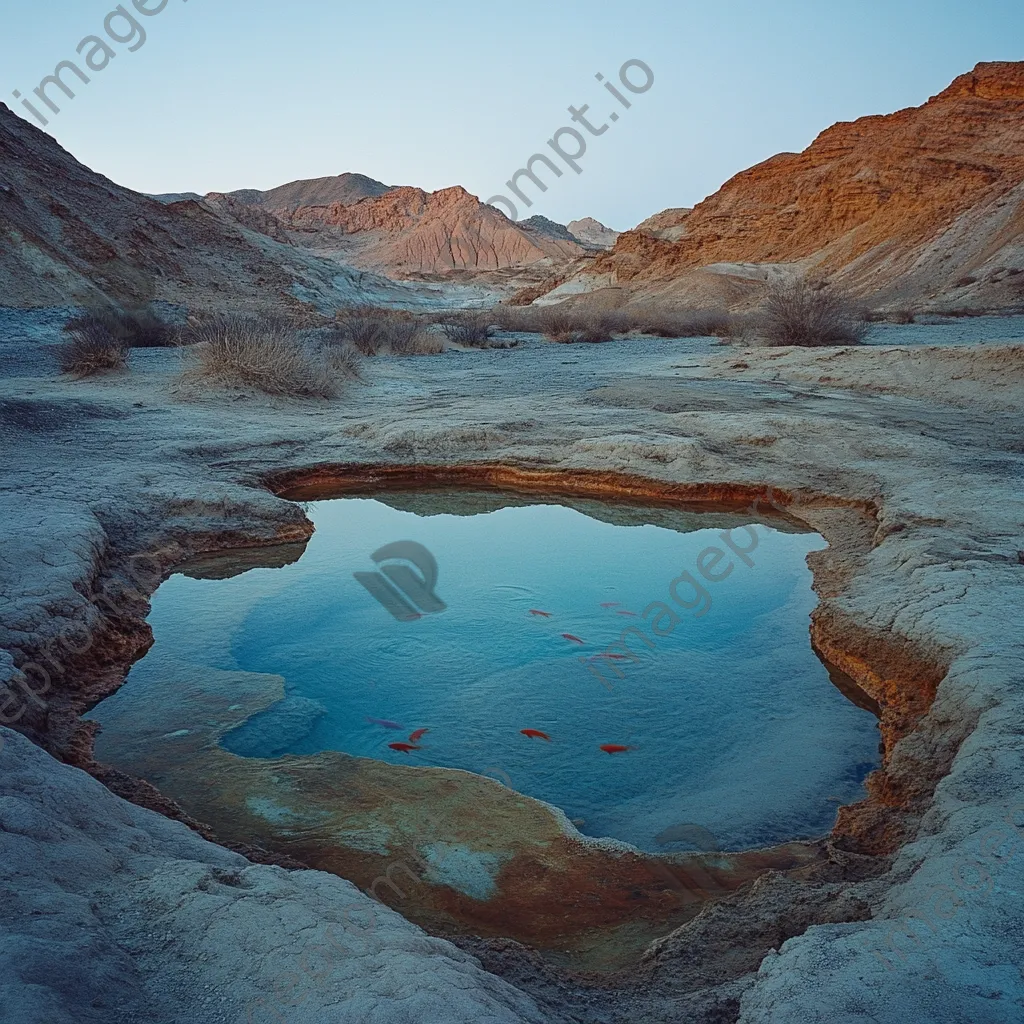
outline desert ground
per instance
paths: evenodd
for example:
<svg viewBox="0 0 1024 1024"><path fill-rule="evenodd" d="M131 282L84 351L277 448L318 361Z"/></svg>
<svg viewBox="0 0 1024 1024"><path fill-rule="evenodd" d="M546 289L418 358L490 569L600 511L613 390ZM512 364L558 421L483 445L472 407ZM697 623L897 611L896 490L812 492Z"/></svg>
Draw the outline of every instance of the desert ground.
<svg viewBox="0 0 1024 1024"><path fill-rule="evenodd" d="M181 384L182 352L165 348L132 351L128 372L75 380L57 372L53 357L64 313L8 313L0 343L0 441L4 449L0 526L0 672L25 713L2 736L2 822L5 865L3 1018L14 1021L478 1021L1007 1022L1024 1014L1024 813L1018 784L1022 769L1021 479L1024 474L1024 330L1018 317L876 327L868 345L817 350L724 345L713 339L625 339L601 346L564 346L521 335L517 348L456 351L422 358L374 357L333 400L274 399L245 388L199 391ZM276 496L285 485L341 483L357 478L502 484L538 493L717 503L766 499L826 537L829 548L810 557L820 603L812 624L813 643L880 705L885 757L863 803L841 809L834 832L789 865L767 866L650 943L625 972L571 970L511 939L435 938L336 875L291 864L192 819L162 793L95 760L82 713L119 686L127 666L147 647L146 602L159 580L188 557L300 542L310 533L300 505ZM509 842L529 818L549 832L551 871L570 873L593 852L541 806L505 808ZM506 797L496 785L474 796L497 808ZM96 595L128 594L111 613ZM446 771L434 769L427 786L444 787ZM139 586L138 556L152 574Z"/></svg>

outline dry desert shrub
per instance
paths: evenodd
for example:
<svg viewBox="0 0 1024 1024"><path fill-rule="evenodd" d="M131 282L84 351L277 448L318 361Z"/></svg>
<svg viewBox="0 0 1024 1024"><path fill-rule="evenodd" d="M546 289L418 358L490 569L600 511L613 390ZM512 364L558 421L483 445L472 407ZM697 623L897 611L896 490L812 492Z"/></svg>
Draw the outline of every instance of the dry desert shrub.
<svg viewBox="0 0 1024 1024"><path fill-rule="evenodd" d="M830 287L801 280L770 285L756 319L758 333L769 346L801 346L806 347L860 344L868 330L863 315L846 294Z"/></svg>
<svg viewBox="0 0 1024 1024"><path fill-rule="evenodd" d="M377 355L385 347L384 332L387 311L374 307L354 307L339 311L336 315L336 322L340 331L362 355L369 356Z"/></svg>
<svg viewBox="0 0 1024 1024"><path fill-rule="evenodd" d="M446 348L440 338L428 332L423 325L405 310L371 306L358 306L339 311L336 315L337 329L361 355L372 356L388 353L401 356L438 354Z"/></svg>
<svg viewBox="0 0 1024 1024"><path fill-rule="evenodd" d="M666 338L682 338L712 336L732 336L735 320L727 311L719 309L703 309L685 310L661 306L655 303L644 303L620 309L597 309L578 305L574 306L514 307L501 306L492 311L492 318L503 330L527 333L541 333L556 342L595 342L612 340L614 336L635 332Z"/></svg>
<svg viewBox="0 0 1024 1024"><path fill-rule="evenodd" d="M335 328L321 334L320 341L328 354L332 364L342 377L357 379L362 377L362 355L343 332Z"/></svg>
<svg viewBox="0 0 1024 1024"><path fill-rule="evenodd" d="M80 379L126 368L128 347L122 340L116 337L102 320L83 315L70 321L64 326L65 340L56 348L56 357L62 372Z"/></svg>
<svg viewBox="0 0 1024 1024"><path fill-rule="evenodd" d="M449 342L470 347L487 348L494 332L491 313L463 312L450 315L440 326Z"/></svg>
<svg viewBox="0 0 1024 1024"><path fill-rule="evenodd" d="M270 395L289 397L331 398L337 396L342 380L352 375L352 358L344 346L319 343L303 339L289 322L270 318L219 317L192 327L182 335L182 343L189 345L188 356L190 362L183 375L185 381L216 387L244 387L256 389Z"/></svg>
<svg viewBox="0 0 1024 1024"><path fill-rule="evenodd" d="M558 343L603 343L613 340L614 335L629 331L628 321L617 311L591 309L558 305L540 308L536 314L535 329L546 336L550 341Z"/></svg>
<svg viewBox="0 0 1024 1024"><path fill-rule="evenodd" d="M628 312L633 328L643 334L664 338L729 337L734 333L734 318L724 309L688 309L668 308L652 303L631 307Z"/></svg>
<svg viewBox="0 0 1024 1024"><path fill-rule="evenodd" d="M445 344L440 337L430 331L423 325L415 321L406 321L396 320L388 323L385 337L387 348L395 356L437 355L445 352Z"/></svg>
<svg viewBox="0 0 1024 1024"><path fill-rule="evenodd" d="M579 316L571 310L560 306L551 306L540 309L536 322L537 327L549 340L560 343L572 341L574 332L579 321Z"/></svg>
<svg viewBox="0 0 1024 1024"><path fill-rule="evenodd" d="M175 343L176 330L165 323L149 308L122 310L111 307L87 311L72 318L65 326L65 331L90 330L101 327L127 348L168 347Z"/></svg>
<svg viewBox="0 0 1024 1024"><path fill-rule="evenodd" d="M513 333L542 333L539 321L539 315L543 312L542 308L531 306L512 306L500 305L493 308L490 312L490 319L500 330Z"/></svg>
<svg viewBox="0 0 1024 1024"><path fill-rule="evenodd" d="M631 329L628 321L616 311L585 311L573 319L573 325L567 337L552 338L552 340L567 341L571 343L604 343L612 341L615 335L627 333Z"/></svg>

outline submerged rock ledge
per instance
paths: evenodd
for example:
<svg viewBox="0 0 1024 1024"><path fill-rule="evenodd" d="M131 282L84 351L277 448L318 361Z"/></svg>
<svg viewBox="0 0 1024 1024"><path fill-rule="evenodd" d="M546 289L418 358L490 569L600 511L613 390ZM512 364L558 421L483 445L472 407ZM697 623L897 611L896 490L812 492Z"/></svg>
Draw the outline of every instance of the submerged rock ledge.
<svg viewBox="0 0 1024 1024"><path fill-rule="evenodd" d="M438 463L462 472L549 472L561 488L588 473L725 499L778 487L786 509L826 536L831 548L811 557L820 603L812 625L815 644L881 705L887 758L864 803L844 810L820 857L805 868L768 874L705 909L647 950L640 971L603 996L512 943L475 943L474 952L530 996L475 968L449 981L425 964L433 940L406 923L418 1010L411 1015L400 982L375 997L371 969L351 974L350 994L301 980L305 1001L286 1010L287 1020L361 1020L360 995L394 1002L393 1020L558 1020L568 1008L581 1020L902 1021L1004 1021L1021 1012L1024 897L1021 693L1024 640L1014 613L1022 587L1019 510L1006 485L1023 471L1019 432L1024 352L1017 346L979 350L744 352L742 374L718 357L682 371L664 359L643 372L623 363L590 391L524 363L516 364L521 397L440 360L422 369L427 385L446 392L445 418L401 390L404 369L387 369L328 423L304 407L171 406L160 367L123 381L76 385L76 395L125 413L60 428L61 462L49 460L54 438L20 428L4 480L19 496L5 497L0 565L0 669L15 694L29 694L17 726L61 759L87 767L113 790L173 814L174 804L151 788L94 763L80 714L120 684L126 666L147 646L146 599L166 571L200 552L302 540L309 532L300 510L264 489L299 483L290 467L392 466ZM276 872L210 846L183 857L180 844L203 844L178 825L107 796L91 781L5 731L1 842L18 898L0 911L11 951L6 978L46 1006L48 1020L109 1020L119 992L131 990L139 1019L151 1019L182 981L225 1001L221 1018L202 1007L195 1020L245 1019L245 1001L273 986L273 968L241 950L260 927L260 901L243 899L232 872ZM115 1002L83 1012L81 992L42 969L58 953L30 901L47 891L88 929L90 971L119 981L103 989ZM131 916L126 871L152 879L191 857L226 870L236 925L201 943L215 921L203 907L210 871L188 869L170 910ZM334 894L301 918L320 886L368 904L342 881L314 871L266 875L284 881L283 904L311 926L337 912ZM145 869L139 839L109 827L102 851L59 865L60 850L82 848L94 820L136 823L150 836ZM134 552L150 553L148 585L117 601L112 595L131 585ZM36 400L63 401L68 384L36 377ZM892 372L911 358L927 373L932 394L921 395L919 380ZM285 927L287 950L298 957L308 928ZM22 389L25 381L1 380L0 392ZM718 412L687 412L710 398ZM49 667L46 690L32 664ZM127 965L146 964L142 984ZM111 913L102 930L87 917Z"/></svg>

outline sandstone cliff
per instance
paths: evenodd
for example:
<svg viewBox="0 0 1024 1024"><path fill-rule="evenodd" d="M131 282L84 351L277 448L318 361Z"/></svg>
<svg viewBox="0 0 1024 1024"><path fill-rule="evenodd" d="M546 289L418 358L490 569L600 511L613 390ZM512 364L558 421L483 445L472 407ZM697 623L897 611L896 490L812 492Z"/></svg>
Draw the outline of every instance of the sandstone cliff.
<svg viewBox="0 0 1024 1024"><path fill-rule="evenodd" d="M1024 302L1021 272L1024 258L1024 63L982 63L922 106L832 126L801 154L781 154L739 174L690 212L671 210L620 236L613 251L594 260L568 288L623 286L628 294L657 294L681 299L716 291L727 300L750 293L743 283L765 279L765 264L828 276L879 302L1004 308Z"/></svg>

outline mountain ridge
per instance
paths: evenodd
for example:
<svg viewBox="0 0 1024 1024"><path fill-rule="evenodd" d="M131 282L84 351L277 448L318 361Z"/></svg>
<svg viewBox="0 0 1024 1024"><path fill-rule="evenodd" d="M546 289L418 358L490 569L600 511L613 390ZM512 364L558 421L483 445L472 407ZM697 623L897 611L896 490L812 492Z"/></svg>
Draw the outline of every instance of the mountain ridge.
<svg viewBox="0 0 1024 1024"><path fill-rule="evenodd" d="M1003 271L1024 266L1024 62L981 63L920 106L835 124L821 133L801 154L779 154L739 173L690 211L664 211L618 238L613 250L594 259L562 287L567 294L607 287L622 288L629 296L645 294L688 301L698 297L733 301L752 292L749 284L764 280L767 267L831 278L861 296L877 296L882 303L960 303L966 306L1013 305L1024 297ZM557 298L559 284L553 281L548 298Z"/></svg>
<svg viewBox="0 0 1024 1024"><path fill-rule="evenodd" d="M4 304L23 307L107 303L131 305L160 300L199 310L334 307L375 296L399 298L403 287L282 243L203 202L187 198L166 202L125 188L82 164L51 137L0 103L0 270Z"/></svg>

